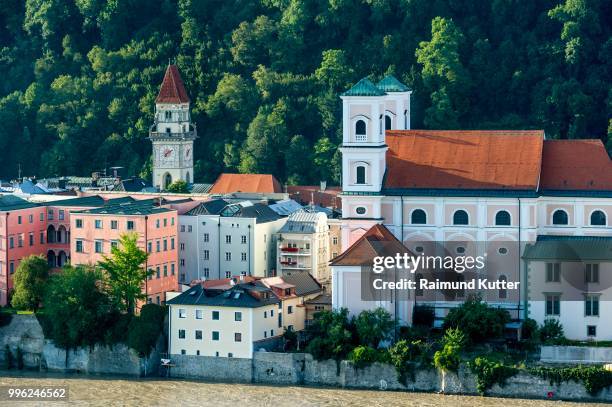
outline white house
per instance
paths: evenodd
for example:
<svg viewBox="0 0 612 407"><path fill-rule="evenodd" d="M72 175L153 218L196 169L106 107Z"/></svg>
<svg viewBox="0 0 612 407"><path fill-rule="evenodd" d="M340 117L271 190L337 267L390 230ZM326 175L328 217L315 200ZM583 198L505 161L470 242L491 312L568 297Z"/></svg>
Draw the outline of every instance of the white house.
<svg viewBox="0 0 612 407"><path fill-rule="evenodd" d="M265 277L275 275L276 269L276 234L286 221L264 204L247 201L234 203L221 199L215 199L201 204L179 216L179 275L183 282L188 283L193 280L226 278L237 275Z"/></svg>
<svg viewBox="0 0 612 407"><path fill-rule="evenodd" d="M247 358L252 358L253 352L265 347L283 333L283 329L279 322L278 312L281 301L272 290L259 282L238 283L227 289L205 288L203 284L196 284L186 291L166 302L169 310L169 355L176 354L206 356Z"/></svg>

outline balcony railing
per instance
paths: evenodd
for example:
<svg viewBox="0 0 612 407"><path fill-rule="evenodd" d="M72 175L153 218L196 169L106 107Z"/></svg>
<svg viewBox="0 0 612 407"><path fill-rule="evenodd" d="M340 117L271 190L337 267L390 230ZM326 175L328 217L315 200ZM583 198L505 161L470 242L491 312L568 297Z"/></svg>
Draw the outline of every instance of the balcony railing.
<svg viewBox="0 0 612 407"><path fill-rule="evenodd" d="M299 248L295 247L281 247L281 251L283 252L296 253L299 251Z"/></svg>
<svg viewBox="0 0 612 407"><path fill-rule="evenodd" d="M188 131L175 133L171 132L164 132L150 131L149 136L150 139L193 139L197 138L197 130L192 130Z"/></svg>

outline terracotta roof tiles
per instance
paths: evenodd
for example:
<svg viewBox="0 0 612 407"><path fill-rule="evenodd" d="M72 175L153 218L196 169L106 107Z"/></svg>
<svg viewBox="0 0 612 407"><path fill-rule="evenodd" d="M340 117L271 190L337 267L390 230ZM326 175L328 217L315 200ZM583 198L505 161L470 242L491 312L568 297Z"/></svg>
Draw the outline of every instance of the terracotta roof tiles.
<svg viewBox="0 0 612 407"><path fill-rule="evenodd" d="M376 224L371 228L345 251L331 261L331 265L338 266L361 266L372 265L374 257L381 256L395 256L396 254L411 253L384 225Z"/></svg>
<svg viewBox="0 0 612 407"><path fill-rule="evenodd" d="M278 180L271 174L232 174L224 173L219 176L212 187L209 192L211 194L226 194L239 192L250 193L278 193L282 192L282 187Z"/></svg>
<svg viewBox="0 0 612 407"><path fill-rule="evenodd" d="M185 89L183 81L176 65L168 65L160 89L159 93L156 99L156 103L189 103L190 101L189 97Z"/></svg>
<svg viewBox="0 0 612 407"><path fill-rule="evenodd" d="M601 140L548 140L544 142L542 170L540 188L544 190L612 190L612 162Z"/></svg>
<svg viewBox="0 0 612 407"><path fill-rule="evenodd" d="M386 132L386 140L389 147L387 154L387 171L384 188L388 189L415 188L440 189L497 189L536 190L540 172L544 132L540 130L502 130L439 131L435 130L394 130Z"/></svg>

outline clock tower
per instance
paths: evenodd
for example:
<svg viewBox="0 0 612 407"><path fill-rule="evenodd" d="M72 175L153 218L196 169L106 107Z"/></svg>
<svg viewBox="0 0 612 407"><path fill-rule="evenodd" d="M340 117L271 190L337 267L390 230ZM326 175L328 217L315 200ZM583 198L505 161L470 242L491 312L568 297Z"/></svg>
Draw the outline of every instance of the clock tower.
<svg viewBox="0 0 612 407"><path fill-rule="evenodd" d="M181 76L176 65L168 65L156 100L155 119L154 123L150 128L149 137L153 145L153 185L160 190L164 190L172 183L178 180L182 180L188 183L193 183L193 144L198 135L194 124L190 121L190 100L185 89Z"/></svg>

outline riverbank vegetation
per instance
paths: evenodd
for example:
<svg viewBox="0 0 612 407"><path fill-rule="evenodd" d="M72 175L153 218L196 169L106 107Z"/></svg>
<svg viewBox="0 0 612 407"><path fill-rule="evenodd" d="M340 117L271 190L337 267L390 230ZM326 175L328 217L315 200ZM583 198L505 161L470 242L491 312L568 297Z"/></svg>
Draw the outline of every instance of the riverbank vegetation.
<svg viewBox="0 0 612 407"><path fill-rule="evenodd" d="M31 0L7 2L0 10L0 139L0 151L10 151L0 168L0 179L16 178L19 165L26 176L85 175L113 166L123 166L127 175L151 176L151 148L147 132L154 118L154 101L168 61L177 62L192 100L192 116L200 135L195 147L195 180L212 182L220 172L267 172L288 183L338 182L340 174L337 147L341 140L341 104L337 95L368 74L374 81L391 72L412 88L412 128L544 129L548 138L600 138L611 151L609 117L612 50L609 2L576 0L508 1L400 1L213 0L119 1L97 0Z"/></svg>
<svg viewBox="0 0 612 407"><path fill-rule="evenodd" d="M602 389L612 385L612 373L599 366L543 367L534 362L532 355L539 345L563 340L563 327L557 322L547 321L541 326L529 319L523 322L521 340L507 342L504 336L506 323L510 321L510 316L506 311L489 306L478 298L471 298L448 313L439 330L434 329L434 317L430 308L422 306L415 307L412 327L398 327L385 321L392 321L388 312L382 309L366 310L350 318L346 309L320 312L306 331L306 337L310 339L304 351L312 354L315 359L349 360L356 368L364 368L376 362L391 364L396 368L398 379L401 383L414 379L416 370L433 368L452 374L458 374L463 365L476 376L477 391L483 395L494 385L504 386L508 379L520 373L527 374L548 380L553 384L571 381L583 384L590 394L595 395Z"/></svg>
<svg viewBox="0 0 612 407"><path fill-rule="evenodd" d="M15 309L34 311L43 329L46 338L52 340L56 346L65 349L72 349L80 347L92 347L97 344L111 345L121 342L125 343L141 356L147 356L154 347L162 331L166 311L165 307L153 304L141 305L139 316L135 314L136 304L142 304L146 297L142 293L142 287L146 278L153 272L143 267L148 254L137 246L137 236L126 234L120 238L118 246L112 248L111 255L106 257L96 266L66 266L58 273L50 274L45 258L34 256L23 259L15 274L15 281L35 282L32 284L16 284L12 297L12 304ZM11 315L3 311L2 315Z"/></svg>

